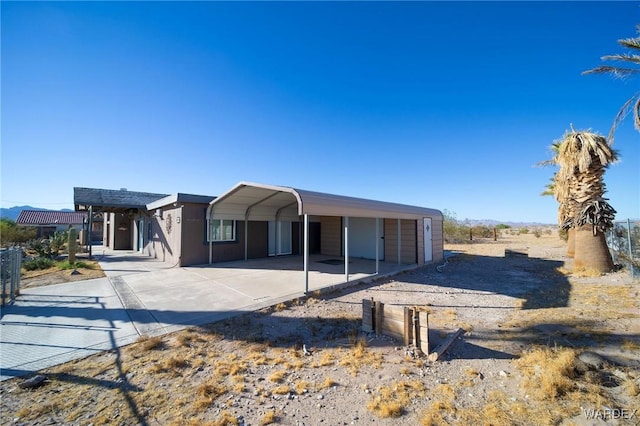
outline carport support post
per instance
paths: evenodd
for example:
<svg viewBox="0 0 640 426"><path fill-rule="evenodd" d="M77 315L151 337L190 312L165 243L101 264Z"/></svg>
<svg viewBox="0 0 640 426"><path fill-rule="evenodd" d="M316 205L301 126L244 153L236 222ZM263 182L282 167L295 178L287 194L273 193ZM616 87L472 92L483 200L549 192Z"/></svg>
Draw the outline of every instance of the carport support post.
<svg viewBox="0 0 640 426"><path fill-rule="evenodd" d="M91 261L92 257L92 249L91 238L93 223L93 208L92 204L89 208L88 228L87 237L89 253L89 258Z"/></svg>
<svg viewBox="0 0 640 426"><path fill-rule="evenodd" d="M349 232L349 217L345 215L344 220L344 247L345 269L345 282L349 282L349 270L348 266L349 260L349 242L348 238Z"/></svg>
<svg viewBox="0 0 640 426"><path fill-rule="evenodd" d="M398 265L402 264L401 263L401 242L402 244L401 237L401 219L397 219L397 257Z"/></svg>
<svg viewBox="0 0 640 426"><path fill-rule="evenodd" d="M309 230L309 219L308 214L304 214L303 247L303 256L305 283L305 295L309 290L309 273L308 269L309 253L309 238L308 234Z"/></svg>
<svg viewBox="0 0 640 426"><path fill-rule="evenodd" d="M249 260L248 259L248 220L245 216L244 227L244 253L245 261Z"/></svg>
<svg viewBox="0 0 640 426"><path fill-rule="evenodd" d="M380 240L379 229L379 225L380 221L378 217L375 220L375 249L376 255L375 262L375 270L376 275L379 274L379 244Z"/></svg>

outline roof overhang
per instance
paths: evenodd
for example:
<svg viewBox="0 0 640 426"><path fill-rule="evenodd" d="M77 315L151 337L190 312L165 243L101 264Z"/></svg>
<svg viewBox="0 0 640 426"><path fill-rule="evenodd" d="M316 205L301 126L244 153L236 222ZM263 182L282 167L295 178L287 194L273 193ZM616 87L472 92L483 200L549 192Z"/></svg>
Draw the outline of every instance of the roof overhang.
<svg viewBox="0 0 640 426"><path fill-rule="evenodd" d="M407 205L337 195L304 190L287 187L245 182L241 182L230 190L211 202L208 211L208 217L221 219L248 220L285 220L296 221L301 216L306 214L312 216L341 216L371 218L415 219L424 217L439 218L444 217L439 210Z"/></svg>
<svg viewBox="0 0 640 426"><path fill-rule="evenodd" d="M203 204L208 204L216 198L212 196L195 195L193 194L176 193L152 202L147 204L146 208L148 211L164 207L170 205L176 205L184 203Z"/></svg>

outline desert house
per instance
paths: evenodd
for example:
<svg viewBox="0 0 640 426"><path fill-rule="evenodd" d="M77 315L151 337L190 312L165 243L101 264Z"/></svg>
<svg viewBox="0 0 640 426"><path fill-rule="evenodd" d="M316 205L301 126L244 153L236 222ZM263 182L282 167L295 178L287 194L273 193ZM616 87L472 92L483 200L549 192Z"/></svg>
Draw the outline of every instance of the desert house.
<svg viewBox="0 0 640 426"><path fill-rule="evenodd" d="M87 212L69 211L28 210L22 210L16 220L16 223L25 226L35 227L37 231L37 238L46 238L52 235L56 232L60 232L68 230L72 228L79 232L86 228Z"/></svg>
<svg viewBox="0 0 640 426"><path fill-rule="evenodd" d="M414 206L315 192L290 187L241 182L218 197L178 193L170 195L118 190L74 188L74 203L77 210L104 214L104 245L112 249L136 250L175 266L203 265L221 262L285 256L300 256L305 272L309 266L308 259L310 255L322 255L336 262L343 262L347 270L350 259L368 259L377 262L391 262L400 265L420 265L443 260L443 215L439 210Z"/></svg>

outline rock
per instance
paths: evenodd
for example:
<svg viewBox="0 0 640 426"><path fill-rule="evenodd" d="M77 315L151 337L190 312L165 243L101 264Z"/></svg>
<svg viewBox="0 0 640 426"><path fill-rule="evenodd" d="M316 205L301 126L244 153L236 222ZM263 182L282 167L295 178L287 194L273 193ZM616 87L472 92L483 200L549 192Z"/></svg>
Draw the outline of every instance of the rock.
<svg viewBox="0 0 640 426"><path fill-rule="evenodd" d="M36 375L18 384L18 385L21 389L36 388L40 386L46 381L47 377L43 375Z"/></svg>
<svg viewBox="0 0 640 426"><path fill-rule="evenodd" d="M578 357L579 360L588 365L596 369L602 369L606 361L603 357L598 354L590 351L586 351L581 353Z"/></svg>

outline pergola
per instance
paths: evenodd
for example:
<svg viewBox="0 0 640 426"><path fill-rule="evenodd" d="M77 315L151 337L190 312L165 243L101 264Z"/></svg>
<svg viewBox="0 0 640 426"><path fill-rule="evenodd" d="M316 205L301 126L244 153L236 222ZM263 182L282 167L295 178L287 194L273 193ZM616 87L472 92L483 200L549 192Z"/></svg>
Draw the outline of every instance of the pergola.
<svg viewBox="0 0 640 426"><path fill-rule="evenodd" d="M345 281L349 281L349 217L374 218L376 223L376 242L379 238L379 219L397 219L398 227L398 260L400 264L400 226L400 220L405 219L414 220L425 217L442 217L442 213L438 210L419 207L316 192L287 187L244 182L240 182L230 190L211 202L207 210L207 233L211 233L211 220L218 219L244 221L245 259L248 260L248 221L299 221L302 217L303 227L303 264L305 287L305 293L309 290L309 216L337 216L343 218L344 233L343 244ZM375 266L377 275L379 272L380 252L376 243ZM209 235L209 263L212 264L212 239Z"/></svg>

